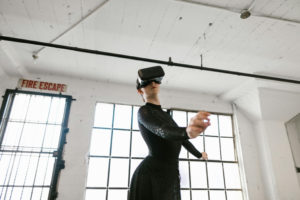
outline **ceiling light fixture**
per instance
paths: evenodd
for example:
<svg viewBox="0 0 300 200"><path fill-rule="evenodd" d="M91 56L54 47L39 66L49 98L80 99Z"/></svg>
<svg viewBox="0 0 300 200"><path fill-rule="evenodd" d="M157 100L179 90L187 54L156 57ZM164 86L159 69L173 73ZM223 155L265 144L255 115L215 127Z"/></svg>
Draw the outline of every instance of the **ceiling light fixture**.
<svg viewBox="0 0 300 200"><path fill-rule="evenodd" d="M251 15L250 11L248 10L242 10L241 13L240 18L242 19L246 19L250 17Z"/></svg>

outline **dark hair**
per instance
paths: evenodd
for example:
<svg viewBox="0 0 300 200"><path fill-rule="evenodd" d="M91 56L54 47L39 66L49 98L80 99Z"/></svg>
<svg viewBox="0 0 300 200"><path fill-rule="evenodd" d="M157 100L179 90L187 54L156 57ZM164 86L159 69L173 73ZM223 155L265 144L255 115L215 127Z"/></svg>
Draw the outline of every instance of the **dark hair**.
<svg viewBox="0 0 300 200"><path fill-rule="evenodd" d="M136 89L140 89L141 87L141 85L138 79L136 81Z"/></svg>

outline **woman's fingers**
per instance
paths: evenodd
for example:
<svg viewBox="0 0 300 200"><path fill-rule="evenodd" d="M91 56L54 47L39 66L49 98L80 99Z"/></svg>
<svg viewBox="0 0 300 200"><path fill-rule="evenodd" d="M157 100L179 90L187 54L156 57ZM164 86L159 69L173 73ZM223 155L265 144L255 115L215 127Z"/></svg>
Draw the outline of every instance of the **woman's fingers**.
<svg viewBox="0 0 300 200"><path fill-rule="evenodd" d="M208 117L209 115L210 117L210 113L209 112L202 111L198 112L195 116L196 118L201 119L207 119Z"/></svg>
<svg viewBox="0 0 300 200"><path fill-rule="evenodd" d="M192 126L194 125L188 126L188 127L190 131L194 133L199 135L200 134L204 131L205 131L205 130L210 124L211 123L207 123L201 126Z"/></svg>
<svg viewBox="0 0 300 200"><path fill-rule="evenodd" d="M208 124L210 124L210 119L203 119L201 120L197 118L194 119L190 121L190 125L195 126L204 126Z"/></svg>
<svg viewBox="0 0 300 200"><path fill-rule="evenodd" d="M208 156L206 152L202 152L202 159L207 160L208 160Z"/></svg>
<svg viewBox="0 0 300 200"><path fill-rule="evenodd" d="M201 134L209 125L210 127L210 119L207 117L211 114L210 113L202 111L200 111L192 118L191 119L189 124L186 130L190 138L194 138Z"/></svg>

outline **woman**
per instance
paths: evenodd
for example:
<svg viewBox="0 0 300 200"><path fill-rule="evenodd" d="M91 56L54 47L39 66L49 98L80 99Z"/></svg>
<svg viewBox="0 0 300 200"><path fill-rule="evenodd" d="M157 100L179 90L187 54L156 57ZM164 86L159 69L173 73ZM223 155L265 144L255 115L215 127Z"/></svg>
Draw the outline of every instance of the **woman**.
<svg viewBox="0 0 300 200"><path fill-rule="evenodd" d="M201 134L210 124L209 116L209 112L198 112L190 121L188 127L178 127L170 115L162 110L158 96L160 88L160 81L154 80L142 85L137 82L138 93L141 94L146 104L139 109L138 114L138 122L141 133L149 149L149 154L141 163L137 168L132 178L130 187L129 200L180 200L180 180L178 166L178 159L181 148L182 145L191 153L198 158L207 159L207 155L205 152L201 153L187 140L193 138L194 138Z"/></svg>

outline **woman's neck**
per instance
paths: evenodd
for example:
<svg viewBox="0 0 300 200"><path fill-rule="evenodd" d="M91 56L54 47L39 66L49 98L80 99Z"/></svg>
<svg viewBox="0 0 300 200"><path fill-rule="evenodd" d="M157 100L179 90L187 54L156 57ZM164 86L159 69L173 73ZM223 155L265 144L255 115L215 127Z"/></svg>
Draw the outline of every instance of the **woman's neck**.
<svg viewBox="0 0 300 200"><path fill-rule="evenodd" d="M147 99L146 101L147 103L151 103L156 105L160 105L160 103L159 99Z"/></svg>

